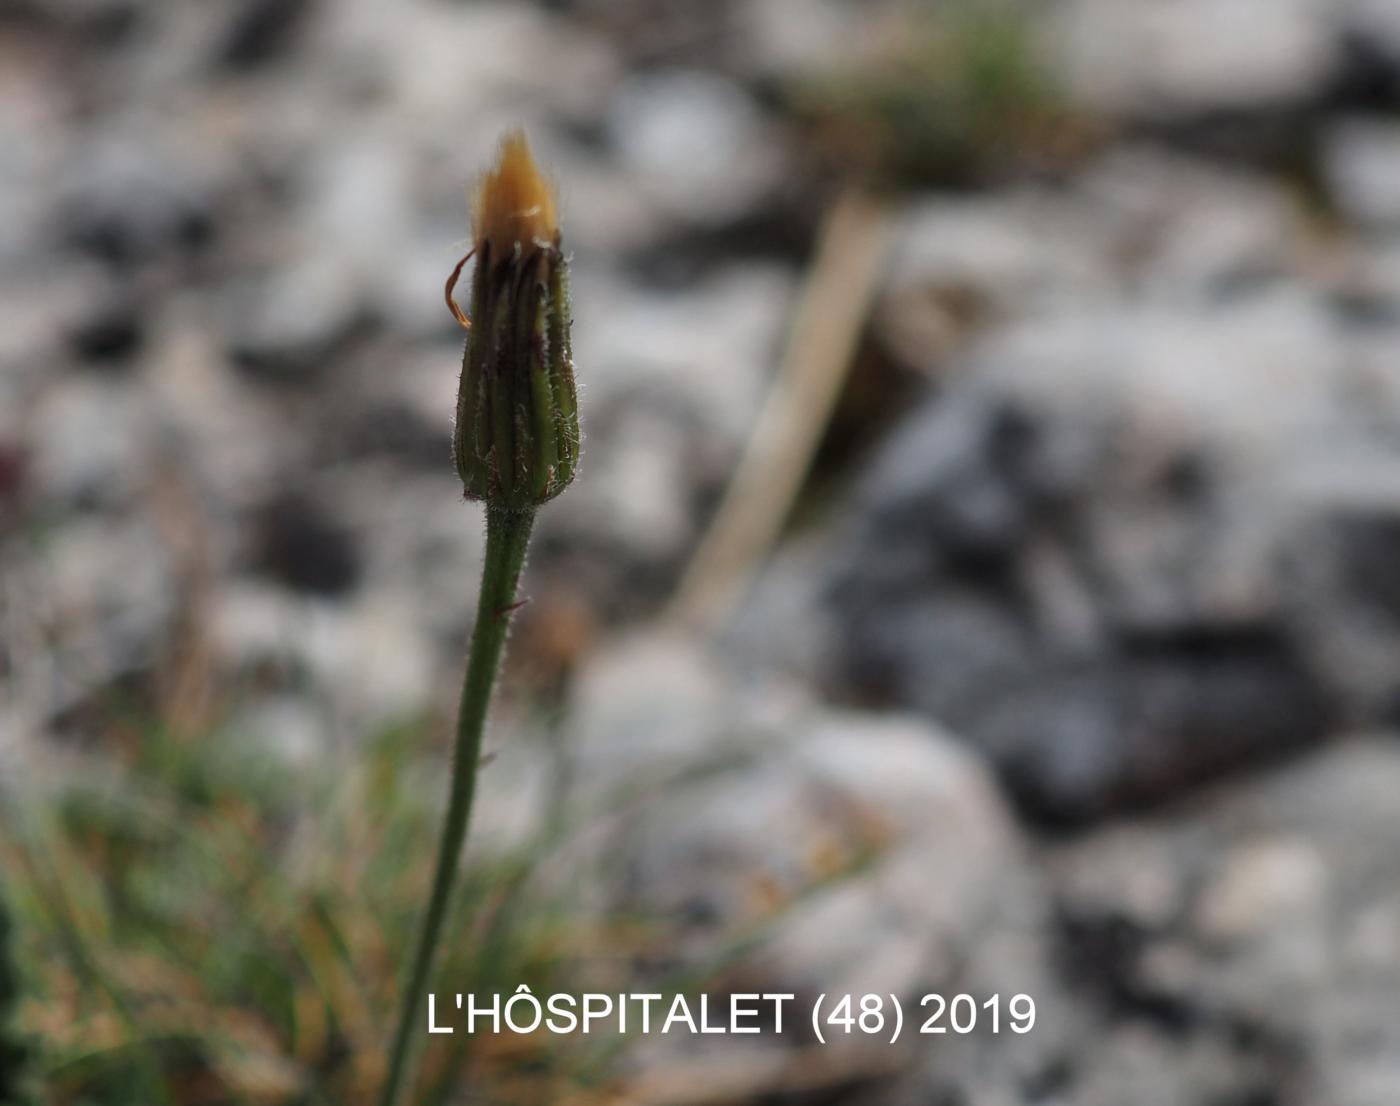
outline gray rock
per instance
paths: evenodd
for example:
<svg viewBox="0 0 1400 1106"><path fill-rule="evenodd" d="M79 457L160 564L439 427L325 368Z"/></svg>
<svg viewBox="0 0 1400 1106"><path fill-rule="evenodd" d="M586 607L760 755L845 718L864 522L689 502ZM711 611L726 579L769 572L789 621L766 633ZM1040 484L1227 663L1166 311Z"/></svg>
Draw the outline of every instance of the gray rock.
<svg viewBox="0 0 1400 1106"><path fill-rule="evenodd" d="M342 597L353 590L360 576L360 554L354 535L331 508L317 497L300 488L284 488L260 505L248 525L251 565L256 574L272 580L293 591L327 597Z"/></svg>
<svg viewBox="0 0 1400 1106"><path fill-rule="evenodd" d="M332 368L339 354L343 354L356 331L366 320L366 308L360 286L338 257L322 256L273 273L265 279L249 285L234 296L226 325L228 354L237 365L258 380L274 383L301 383Z"/></svg>
<svg viewBox="0 0 1400 1106"><path fill-rule="evenodd" d="M865 0L855 3L844 0L754 0L740 8L740 34L735 36L730 55L760 80L839 70L850 65L852 58L873 58L887 52L891 35L907 31L909 10L894 0Z"/></svg>
<svg viewBox="0 0 1400 1106"><path fill-rule="evenodd" d="M674 218L709 224L731 222L754 210L772 190L782 166L781 149L772 126L739 86L713 74L696 71L659 71L631 78L620 87L614 101L609 128L620 158Z"/></svg>
<svg viewBox="0 0 1400 1106"><path fill-rule="evenodd" d="M574 838L588 859L572 866L602 912L644 918L665 933L664 944L629 967L636 989L691 971L720 969L705 991L789 991L807 1008L822 993L899 995L909 1018L927 1019L922 994L956 989L979 996L1034 992L1046 1031L1009 1041L989 1034L935 1051L936 1065L924 1063L930 1042L908 1025L903 1047L863 1051L835 1040L828 1079L862 1082L869 1102L898 1104L911 1089L964 1093L973 1086L1012 1088L1053 1068L1079 1018L1063 1002L1038 931L1045 901L1007 812L983 766L944 734L915 720L817 709L798 690L759 679L744 682L684 641L646 636L600 658L580 679L577 725L569 739L583 808L610 812ZM790 1024L783 1034L727 1041L708 1052L751 1094L782 1086L793 1048L811 1038L806 1026ZM706 1043L653 1041L632 1056L643 1072L666 1071Z"/></svg>
<svg viewBox="0 0 1400 1106"><path fill-rule="evenodd" d="M564 22L537 6L498 1L464 5L416 4L393 13L376 4L357 0L337 6L334 17L325 19L312 46L312 58L321 65L331 88L343 87L348 73L372 97L392 133L432 145L446 137L452 147L462 148L464 131L470 136L461 181L484 162L503 126L535 121L540 109L593 124L617 74L612 45L579 21Z"/></svg>
<svg viewBox="0 0 1400 1106"><path fill-rule="evenodd" d="M1084 168L1067 188L1023 187L972 197L930 197L913 203L899 216L875 322L887 347L903 365L933 374L985 330L1029 317L1071 318L1088 304L1149 303L1209 311L1228 300L1299 274L1296 234L1302 214L1273 182L1153 147L1130 143L1110 149Z"/></svg>
<svg viewBox="0 0 1400 1106"><path fill-rule="evenodd" d="M331 491L352 507L345 521L358 539L364 589L383 595L397 595L409 607L413 623L428 640L446 647L447 670L442 674L449 685L456 682L461 650L473 616L472 591L480 570L485 531L479 507L461 501L461 483L447 458L436 473L409 477L396 467L372 463L354 466ZM533 570L528 565L525 586L528 595ZM351 486L370 493L361 498L352 494Z"/></svg>
<svg viewBox="0 0 1400 1106"><path fill-rule="evenodd" d="M28 67L17 62L9 68L6 96L0 104L0 144L10 151L0 166L0 209L6 216L0 223L0 263L7 278L23 271L31 282L48 250L43 234L52 197L47 185L63 164L66 145L64 132L50 121L60 110L61 93L56 82L45 79L48 75L43 66Z"/></svg>
<svg viewBox="0 0 1400 1106"><path fill-rule="evenodd" d="M328 712L307 696L285 692L256 698L242 704L224 724L222 739L242 746L252 759L266 758L280 772L306 772L318 763L324 763L334 750L332 722Z"/></svg>
<svg viewBox="0 0 1400 1106"><path fill-rule="evenodd" d="M1400 65L1400 5L1393 0L1340 0L1334 7L1337 25L1350 41L1353 52L1371 64L1380 63L1394 73Z"/></svg>
<svg viewBox="0 0 1400 1106"><path fill-rule="evenodd" d="M927 403L878 453L837 516L846 519L846 537L817 575L825 613L798 633L824 632L827 643L793 642L794 656L830 658L826 677L836 694L918 710L986 749L1026 807L1053 819L1076 819L1167 796L1191 783L1319 739L1338 718L1383 719L1395 710L1400 649L1388 556L1400 459L1391 430L1400 417L1379 359L1347 358L1339 321L1306 295L1280 289L1243 294L1207 315L1170 306L1034 314L988 333L941 396ZM1335 447L1339 432L1348 443L1344 464Z"/></svg>
<svg viewBox="0 0 1400 1106"><path fill-rule="evenodd" d="M580 679L573 724L572 751L581 787L588 791L601 791L619 778L652 778L732 754L747 743L734 718L743 708L723 670L692 644L673 637L644 636L625 640L593 661Z"/></svg>
<svg viewBox="0 0 1400 1106"><path fill-rule="evenodd" d="M161 656L175 621L177 596L172 585L174 564L162 536L147 519L94 515L69 521L41 548L14 549L7 558L7 633L18 646L7 679L16 704L43 735L58 732L92 738L93 708L122 688L140 693Z"/></svg>
<svg viewBox="0 0 1400 1106"><path fill-rule="evenodd" d="M1108 150L1078 175L1067 201L1047 204L1038 225L1074 227L1073 241L1095 250L1096 281L1137 298L1210 307L1227 298L1294 274L1299 265L1295 240L1301 216L1292 200L1274 181L1152 147L1131 143ZM1056 243L1057 251L1074 250L1073 243Z"/></svg>
<svg viewBox="0 0 1400 1106"><path fill-rule="evenodd" d="M284 590L243 579L225 586L210 599L209 642L225 669L232 673L262 672L282 688L296 688L330 707L321 724L331 733L361 740L422 710L439 688L450 689L453 684L436 680L442 674L430 639L413 617L413 608L398 594L366 593L352 602L331 603L318 599L290 600Z"/></svg>
<svg viewBox="0 0 1400 1106"><path fill-rule="evenodd" d="M1282 561L1281 572L1286 583L1288 617L1307 653L1310 667L1321 674L1346 719L1359 724L1400 718L1400 691L1393 666L1400 632L1400 573L1396 570L1394 552L1400 532L1400 462L1354 465L1306 493L1295 540ZM1369 494L1361 494L1370 480L1376 484Z"/></svg>
<svg viewBox="0 0 1400 1106"><path fill-rule="evenodd" d="M1055 39L1066 77L1082 101L1109 114L1141 119L1181 118L1213 112L1288 109L1321 96L1341 56L1323 5L1314 0L1183 0L1165 5L1148 0L1073 0L1055 13Z"/></svg>
<svg viewBox="0 0 1400 1106"><path fill-rule="evenodd" d="M139 289L129 277L115 278L101 267L94 265L76 270L70 269L71 276L65 283L62 306L58 309L64 319L61 326L69 348L88 368L97 371L121 371L130 367L134 358L141 352L149 326L149 318Z"/></svg>
<svg viewBox="0 0 1400 1106"><path fill-rule="evenodd" d="M1076 961L1081 972L1101 976L1093 985L1147 1019L1169 1016L1178 1025L1276 1057L1257 1091L1282 1103L1325 1102L1362 1106L1383 1101L1380 1089L1395 1079L1399 902L1393 892L1396 878L1394 788L1400 784L1400 749L1391 738L1352 740L1230 792L1216 791L1173 818L1102 832L1059 851L1055 862L1062 914L1080 940L1104 942L1114 933L1114 955Z"/></svg>
<svg viewBox="0 0 1400 1106"><path fill-rule="evenodd" d="M1073 1098L1062 1098L1079 1106L1110 1106L1127 1101L1149 1106L1193 1106L1204 1101L1245 1102L1257 1098L1269 1082L1269 1068L1279 1066L1273 1057L1254 1057L1220 1039L1189 1033L1184 1040L1130 1024L1106 1027L1092 1049L1087 1052L1080 1077L1074 1081Z"/></svg>
<svg viewBox="0 0 1400 1106"><path fill-rule="evenodd" d="M909 205L894 231L886 285L896 289L908 283L961 289L994 302L1001 311L1022 310L1080 296L1101 287L1093 232L1072 205L1028 189L1003 195L927 198Z"/></svg>
<svg viewBox="0 0 1400 1106"><path fill-rule="evenodd" d="M35 758L33 727L13 702L0 711L0 801L17 799Z"/></svg>
<svg viewBox="0 0 1400 1106"><path fill-rule="evenodd" d="M146 466L154 461L151 435L156 422L147 400L116 380L75 380L45 394L32 414L28 432L33 442L32 465L38 496L53 506L129 505L136 496L146 475Z"/></svg>
<svg viewBox="0 0 1400 1106"><path fill-rule="evenodd" d="M159 427L160 458L177 478L171 482L191 496L220 564L231 563L240 535L235 532L244 516L296 465L305 465L306 445L304 433L288 433L268 415L283 395L257 385L243 374L229 372L216 331L207 325L207 301L192 299L166 300L159 325L152 328L133 385L155 413L149 422Z"/></svg>
<svg viewBox="0 0 1400 1106"><path fill-rule="evenodd" d="M216 52L218 62L236 68L254 68L284 55L303 26L314 5L311 0L245 0L233 12Z"/></svg>
<svg viewBox="0 0 1400 1106"><path fill-rule="evenodd" d="M588 797L632 793L643 798L612 818L605 866L613 900L678 930L673 956L698 962L737 933L758 925L763 935L745 960L780 988L815 994L828 987L908 993L926 982L948 977L1004 910L1007 887L1026 885L1015 832L988 777L969 754L921 722L813 710L794 689L742 685L679 640L644 638L601 660L583 676L573 748L578 785Z"/></svg>
<svg viewBox="0 0 1400 1106"><path fill-rule="evenodd" d="M1400 126L1382 119L1351 118L1334 124L1327 132L1322 161L1327 186L1341 214L1359 228L1371 230L1395 229L1400 223L1400 200L1395 197L1393 183L1400 171Z"/></svg>
<svg viewBox="0 0 1400 1106"><path fill-rule="evenodd" d="M929 373L962 346L972 330L1009 314L1074 300L1104 290L1092 238L1086 235L1081 213L1068 204L1027 190L1003 196L930 198L911 204L899 217L877 306L876 323L881 337L901 363Z"/></svg>
<svg viewBox="0 0 1400 1106"><path fill-rule="evenodd" d="M105 119L97 133L74 145L73 154L62 163L54 190L56 231L63 239L104 260L121 266L142 263L200 248L211 238L218 195L209 169L178 136L164 133L153 118L137 116L120 120Z"/></svg>

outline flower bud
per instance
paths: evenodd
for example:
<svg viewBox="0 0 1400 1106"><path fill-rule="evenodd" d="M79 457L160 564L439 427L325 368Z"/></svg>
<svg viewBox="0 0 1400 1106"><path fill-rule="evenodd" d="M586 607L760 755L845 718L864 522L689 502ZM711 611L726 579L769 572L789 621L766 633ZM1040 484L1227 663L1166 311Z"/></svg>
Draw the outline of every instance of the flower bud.
<svg viewBox="0 0 1400 1106"><path fill-rule="evenodd" d="M461 372L454 439L455 461L468 498L505 510L528 510L552 498L571 482L577 467L580 444L576 390L572 365L566 259L562 253L554 192L536 165L522 132L513 131L503 138L496 165L482 177L473 204L474 268L469 331Z"/></svg>

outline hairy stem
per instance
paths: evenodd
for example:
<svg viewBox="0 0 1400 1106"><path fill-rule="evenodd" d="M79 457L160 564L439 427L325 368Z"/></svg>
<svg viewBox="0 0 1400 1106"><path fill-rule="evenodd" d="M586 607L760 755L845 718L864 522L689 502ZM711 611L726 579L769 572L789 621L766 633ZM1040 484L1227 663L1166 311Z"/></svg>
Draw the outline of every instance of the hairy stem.
<svg viewBox="0 0 1400 1106"><path fill-rule="evenodd" d="M380 1106L396 1106L413 1048L415 1025L424 1036L427 1028L419 1020L471 815L485 720L504 645L534 517L533 511L510 511L487 507L486 549L479 603L461 695L449 801L431 893L405 989Z"/></svg>

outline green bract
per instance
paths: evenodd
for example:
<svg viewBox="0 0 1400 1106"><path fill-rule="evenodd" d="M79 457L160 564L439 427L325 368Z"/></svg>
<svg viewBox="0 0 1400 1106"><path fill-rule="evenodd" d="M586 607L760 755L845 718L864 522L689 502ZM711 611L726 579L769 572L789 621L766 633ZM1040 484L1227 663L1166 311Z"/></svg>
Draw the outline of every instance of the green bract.
<svg viewBox="0 0 1400 1106"><path fill-rule="evenodd" d="M528 510L553 498L572 481L578 464L580 436L570 340L570 313L566 261L557 238L551 243L515 242L498 256L490 238L477 243L471 305L472 328L467 339L460 380L454 441L455 462L467 497L506 510Z"/></svg>

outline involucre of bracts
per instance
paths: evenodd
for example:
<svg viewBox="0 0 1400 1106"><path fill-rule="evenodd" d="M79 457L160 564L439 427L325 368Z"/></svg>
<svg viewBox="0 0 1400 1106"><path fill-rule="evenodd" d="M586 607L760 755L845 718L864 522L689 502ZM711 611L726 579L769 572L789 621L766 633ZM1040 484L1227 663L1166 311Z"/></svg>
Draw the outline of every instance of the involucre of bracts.
<svg viewBox="0 0 1400 1106"><path fill-rule="evenodd" d="M556 222L554 196L531 157L522 134L507 135L496 167L481 180L474 206L474 269L470 311L471 326L462 363L454 437L454 455L467 497L506 510L528 510L551 499L573 480L579 459L580 437L571 344L567 263Z"/></svg>

